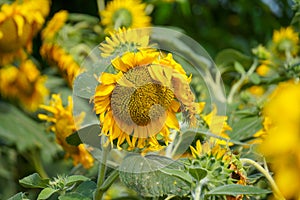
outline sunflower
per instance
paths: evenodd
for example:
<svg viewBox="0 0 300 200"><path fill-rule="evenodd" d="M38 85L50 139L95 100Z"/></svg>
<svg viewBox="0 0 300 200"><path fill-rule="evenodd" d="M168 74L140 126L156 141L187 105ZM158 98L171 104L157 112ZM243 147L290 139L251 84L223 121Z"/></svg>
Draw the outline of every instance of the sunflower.
<svg viewBox="0 0 300 200"><path fill-rule="evenodd" d="M32 48L32 39L41 28L49 11L50 4L49 0L27 0L23 1L16 1L10 4L6 3L1 6L0 15L0 53L1 61L0 65L8 64L14 60L20 53L24 47L30 52Z"/></svg>
<svg viewBox="0 0 300 200"><path fill-rule="evenodd" d="M100 12L102 25L103 25L107 28L105 30L107 33L122 27L129 28L138 28L151 26L150 25L151 18L150 17L146 15L145 10L146 5L140 2L142 1L138 0L125 0L127 1L119 0L113 0L107 4L105 11L104 9L101 13Z"/></svg>
<svg viewBox="0 0 300 200"><path fill-rule="evenodd" d="M298 48L299 38L298 33L295 32L292 27L289 27L285 28L281 28L279 31L275 30L273 34L273 41L272 39L273 45L273 49L274 53L278 55L280 57L285 57L289 54L293 56L295 56L298 52Z"/></svg>
<svg viewBox="0 0 300 200"><path fill-rule="evenodd" d="M51 64L57 65L62 75L67 81L70 87L72 86L73 82L73 81L78 74L80 70L80 67L76 60L74 59L72 55L65 51L60 45L52 43L44 42L40 49L40 52L41 56L45 59Z"/></svg>
<svg viewBox="0 0 300 200"><path fill-rule="evenodd" d="M120 55L125 52L130 51L132 52L142 48L147 48L149 43L149 34L147 30L141 29L126 29L124 26L123 28L119 28L119 30L114 32L110 33L111 37L106 37L105 39L105 43L101 43L100 48L102 57L108 57L114 55Z"/></svg>
<svg viewBox="0 0 300 200"><path fill-rule="evenodd" d="M82 121L84 117L84 112L75 118L72 116L73 102L71 96L68 97L68 104L65 108L62 103L62 100L59 94L53 94L50 101L50 105L40 105L40 107L50 113L48 115L44 114L38 114L39 119L44 120L51 123L49 127L50 130L55 133L56 137L56 141L66 152L66 157L73 157L73 164L76 165L80 163L86 168L93 166L94 160L90 153L86 149L83 144L76 146L71 145L66 142L66 138L76 131L75 121L77 125Z"/></svg>
<svg viewBox="0 0 300 200"><path fill-rule="evenodd" d="M68 18L68 13L66 10L62 10L58 12L57 12L47 24L47 25L42 31L41 36L42 40L47 40L52 39L55 35L65 24Z"/></svg>
<svg viewBox="0 0 300 200"><path fill-rule="evenodd" d="M45 98L49 92L45 86L46 76L41 76L39 71L35 65L31 60L27 59L27 60L21 62L20 66L17 67L10 65L0 69L0 80L1 78L0 87L0 93L3 97L8 99L15 100L23 106L25 110L33 112L37 110L39 104L43 103Z"/></svg>
<svg viewBox="0 0 300 200"><path fill-rule="evenodd" d="M280 83L269 97L269 99L266 103L263 109L264 122L262 131L260 133L263 139L258 148L261 152L271 164L270 167L274 173L274 179L286 199L300 199L300 145L299 147L300 139L300 128L299 124L300 120L300 83L296 80L291 80L289 81Z"/></svg>
<svg viewBox="0 0 300 200"><path fill-rule="evenodd" d="M120 57L115 58L112 62L112 66L118 71L117 75L104 72L99 78L99 84L96 89L94 97L94 107L96 114L99 114L102 128L102 134L106 135L112 144L117 139L117 148L122 149L121 145L126 141L128 145L128 151L137 148L141 149L145 148L151 151L159 150L164 147L161 144L162 141L166 146L171 141L169 137L171 129L179 131L180 127L176 114L180 112L186 117L191 126L197 126L196 114L200 113L200 104L195 102L195 98L189 87L190 78L186 74L181 65L174 60L171 53L164 57L154 50L150 49L135 52L129 52Z"/></svg>

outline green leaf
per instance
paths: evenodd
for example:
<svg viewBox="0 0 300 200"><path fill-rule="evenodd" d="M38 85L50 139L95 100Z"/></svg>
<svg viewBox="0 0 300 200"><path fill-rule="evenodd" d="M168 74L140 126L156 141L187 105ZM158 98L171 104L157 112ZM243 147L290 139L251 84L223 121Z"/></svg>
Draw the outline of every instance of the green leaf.
<svg viewBox="0 0 300 200"><path fill-rule="evenodd" d="M45 188L40 192L38 196L38 200L42 200L47 199L51 196L56 192L60 190L58 189L56 189L48 187L46 188Z"/></svg>
<svg viewBox="0 0 300 200"><path fill-rule="evenodd" d="M128 187L138 192L142 196L152 197L156 197L165 195L172 194L180 196L186 195L190 190L190 184L191 178L179 171L184 171L184 165L171 159L161 156L156 155L152 155L142 156L137 154L135 155L131 155L125 158L121 164L119 170L120 180Z"/></svg>
<svg viewBox="0 0 300 200"><path fill-rule="evenodd" d="M40 148L42 152L42 156L47 158L57 152L57 146L53 143L49 142L47 135L44 130L44 127L37 123L11 104L0 102L0 138L2 138L9 143L15 144L18 151L23 152L29 149L34 148Z"/></svg>
<svg viewBox="0 0 300 200"><path fill-rule="evenodd" d="M199 167L189 167L188 170L189 174L194 177L197 181L199 181L204 178L206 177L207 173L208 172L204 169Z"/></svg>
<svg viewBox="0 0 300 200"><path fill-rule="evenodd" d="M258 84L261 82L259 75L256 73L252 73L249 78L250 78L251 82L257 85Z"/></svg>
<svg viewBox="0 0 300 200"><path fill-rule="evenodd" d="M66 142L71 145L76 146L80 145L82 142L77 131L75 132L66 138Z"/></svg>
<svg viewBox="0 0 300 200"><path fill-rule="evenodd" d="M26 195L24 193L20 192L16 194L8 199L9 200L28 200L30 199L26 198Z"/></svg>
<svg viewBox="0 0 300 200"><path fill-rule="evenodd" d="M23 187L30 188L45 188L47 187L49 183L49 179L42 179L39 175L38 173L33 173L35 174L32 174L28 176L23 178L24 179L19 180L19 182Z"/></svg>
<svg viewBox="0 0 300 200"><path fill-rule="evenodd" d="M237 121L239 123L233 123L232 128L232 130L230 134L230 138L233 140L237 140L241 141L247 139L252 138L255 133L260 129L262 128L262 118L257 116L251 116L249 117L239 118L234 121Z"/></svg>
<svg viewBox="0 0 300 200"><path fill-rule="evenodd" d="M237 62L239 63L247 69L251 64L252 63L252 59L248 56L247 56L236 50L232 49L226 49L224 50L219 52L215 58L215 62L217 66L219 66L223 72L226 71L228 71L229 68L233 67L235 62Z"/></svg>
<svg viewBox="0 0 300 200"><path fill-rule="evenodd" d="M95 191L96 187L97 187L95 182L91 181L86 181L84 182L83 182L79 185L78 186L75 190L74 192L78 193L86 197L93 198L93 192Z"/></svg>
<svg viewBox="0 0 300 200"><path fill-rule="evenodd" d="M71 193L67 193L58 197L59 200L92 200L92 198L87 197L79 193L73 192Z"/></svg>
<svg viewBox="0 0 300 200"><path fill-rule="evenodd" d="M238 62L234 62L234 67L236 71L243 75L246 73L244 67Z"/></svg>
<svg viewBox="0 0 300 200"><path fill-rule="evenodd" d="M252 195L267 194L272 192L270 190L262 189L257 187L240 185L238 184L231 184L229 185L224 185L213 189L206 194L207 195L230 195L234 196L239 195Z"/></svg>
<svg viewBox="0 0 300 200"><path fill-rule="evenodd" d="M191 176L183 171L182 169L177 169L161 168L163 169L158 169L162 172L169 175L177 177L188 183L192 183L193 181Z"/></svg>
<svg viewBox="0 0 300 200"><path fill-rule="evenodd" d="M71 185L77 182L86 181L90 180L90 179L82 175L74 175L67 177L66 184L67 185Z"/></svg>

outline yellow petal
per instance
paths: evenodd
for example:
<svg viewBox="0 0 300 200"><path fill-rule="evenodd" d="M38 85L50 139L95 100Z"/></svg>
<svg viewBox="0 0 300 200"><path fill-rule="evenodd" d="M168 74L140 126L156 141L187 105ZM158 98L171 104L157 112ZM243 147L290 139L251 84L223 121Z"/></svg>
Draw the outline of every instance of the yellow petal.
<svg viewBox="0 0 300 200"><path fill-rule="evenodd" d="M176 113L170 112L167 113L166 125L170 128L177 130L179 130L179 124L175 114Z"/></svg>
<svg viewBox="0 0 300 200"><path fill-rule="evenodd" d="M18 15L15 15L14 18L14 20L17 26L17 33L19 37L21 37L23 33L24 24L24 20L22 16Z"/></svg>

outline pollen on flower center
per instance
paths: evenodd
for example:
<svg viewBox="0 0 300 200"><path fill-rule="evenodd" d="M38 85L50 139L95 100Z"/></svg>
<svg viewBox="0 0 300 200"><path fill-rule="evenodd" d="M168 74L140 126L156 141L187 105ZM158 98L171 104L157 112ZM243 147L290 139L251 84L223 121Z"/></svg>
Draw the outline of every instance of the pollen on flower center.
<svg viewBox="0 0 300 200"><path fill-rule="evenodd" d="M169 107L174 97L173 91L169 88L153 81L151 78L146 66L134 68L125 73L115 88L112 94L111 101L112 110L115 117L128 125L132 125L145 126L149 125L151 121L159 120L162 117L164 117L166 111Z"/></svg>
<svg viewBox="0 0 300 200"><path fill-rule="evenodd" d="M174 96L173 92L168 88L159 84L149 83L136 89L132 95L129 102L129 111L131 118L137 125L141 126L145 126L149 124L151 120L155 120L162 116L169 107Z"/></svg>

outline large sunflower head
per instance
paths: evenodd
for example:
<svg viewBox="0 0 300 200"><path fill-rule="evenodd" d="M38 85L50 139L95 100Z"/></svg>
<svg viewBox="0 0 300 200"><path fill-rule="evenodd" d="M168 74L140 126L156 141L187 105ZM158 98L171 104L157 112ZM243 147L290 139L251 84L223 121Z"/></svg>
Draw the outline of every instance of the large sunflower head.
<svg viewBox="0 0 300 200"><path fill-rule="evenodd" d="M106 26L106 32L109 32L113 30L117 30L117 29L122 27L129 28L138 28L151 26L150 25L151 18L150 17L146 15L145 10L146 5L140 2L142 1L138 0L129 0L125 1L121 0L113 0L107 4L106 9L104 10L100 13L102 20L101 19L102 25Z"/></svg>
<svg viewBox="0 0 300 200"><path fill-rule="evenodd" d="M99 115L102 128L102 133L108 137L111 143L116 142L118 148L123 148L132 150L136 148L146 150L158 150L171 141L169 137L171 129L179 131L180 127L177 114L182 112L191 126L196 126L197 122L196 118L196 114L200 112L200 105L195 102L195 97L191 90L189 85L190 79L186 74L182 66L173 59L172 54L164 55L152 49L145 49L135 52L128 52L112 60L112 67L118 71L114 74L103 72L99 78L99 84L96 89L94 97L94 107L97 115Z"/></svg>
<svg viewBox="0 0 300 200"><path fill-rule="evenodd" d="M5 56L12 57L10 54L18 53L20 49L24 47L31 52L32 44L32 39L41 28L49 11L50 5L49 0L26 0L24 1L15 1L12 3L5 3L1 5L0 16L0 53L1 57ZM12 61L9 59L5 59L8 62L0 63L4 65ZM5 60L4 58L0 60Z"/></svg>

